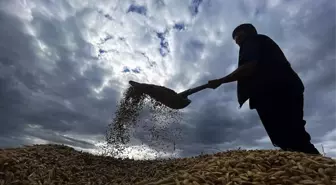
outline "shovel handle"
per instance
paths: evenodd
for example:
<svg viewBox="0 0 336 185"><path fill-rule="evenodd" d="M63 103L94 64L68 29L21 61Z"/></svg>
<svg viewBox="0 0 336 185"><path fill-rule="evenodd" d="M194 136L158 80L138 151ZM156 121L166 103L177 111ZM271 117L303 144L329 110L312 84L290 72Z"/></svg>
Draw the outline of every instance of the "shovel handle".
<svg viewBox="0 0 336 185"><path fill-rule="evenodd" d="M190 95L205 89L208 88L209 88L209 84L207 83L208 84L201 85L197 87L186 90L178 94L181 96L185 97L185 98Z"/></svg>

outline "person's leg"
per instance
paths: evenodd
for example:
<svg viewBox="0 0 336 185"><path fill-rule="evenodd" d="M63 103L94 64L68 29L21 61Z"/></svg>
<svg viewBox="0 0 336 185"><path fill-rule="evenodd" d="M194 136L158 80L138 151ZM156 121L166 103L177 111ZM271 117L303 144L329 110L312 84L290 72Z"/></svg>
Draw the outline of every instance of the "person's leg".
<svg viewBox="0 0 336 185"><path fill-rule="evenodd" d="M310 135L306 132L305 127L306 122L303 118L303 95L287 95L283 94L280 96L267 97L262 101L258 102L256 109L263 124L273 144L279 147L284 150L289 151L295 151L307 153L312 154L319 154L318 150L314 146L310 141L311 139Z"/></svg>
<svg viewBox="0 0 336 185"><path fill-rule="evenodd" d="M299 151L302 152L310 154L320 154L319 152L311 142L311 137L309 134L305 129L306 122L303 117L304 117L304 98L303 94L294 95L296 94L292 95L289 95L285 98L289 100L290 100L287 110L284 111L284 115L288 115L288 133L290 137L288 137L288 146L289 150ZM286 102L286 99L282 101Z"/></svg>
<svg viewBox="0 0 336 185"><path fill-rule="evenodd" d="M276 125L280 125L277 121L282 122L277 119L278 115L278 111L273 109L275 108L270 102L270 100L260 100L256 106L256 110L263 125L271 141L274 146L279 147L284 150L285 150L285 148L281 146L279 146L281 138L281 134L280 136L279 131L276 126Z"/></svg>

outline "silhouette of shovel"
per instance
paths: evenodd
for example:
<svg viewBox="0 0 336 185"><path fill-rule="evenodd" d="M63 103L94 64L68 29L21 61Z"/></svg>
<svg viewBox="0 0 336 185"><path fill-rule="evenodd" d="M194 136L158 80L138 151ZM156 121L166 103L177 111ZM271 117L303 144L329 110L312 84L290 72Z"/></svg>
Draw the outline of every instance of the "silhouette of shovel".
<svg viewBox="0 0 336 185"><path fill-rule="evenodd" d="M188 106L191 102L187 97L190 95L205 89L210 87L208 86L210 85L206 84L193 88L189 89L179 93L176 93L175 91L165 87L156 85L143 83L139 83L134 81L129 81L130 86L131 85L137 90L145 94L146 94L157 101L168 107L172 109L182 109Z"/></svg>

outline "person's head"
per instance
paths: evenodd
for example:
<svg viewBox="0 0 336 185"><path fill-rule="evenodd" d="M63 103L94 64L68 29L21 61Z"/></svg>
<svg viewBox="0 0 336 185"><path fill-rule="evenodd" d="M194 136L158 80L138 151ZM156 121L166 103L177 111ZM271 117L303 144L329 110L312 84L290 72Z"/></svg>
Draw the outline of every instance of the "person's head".
<svg viewBox="0 0 336 185"><path fill-rule="evenodd" d="M245 23L238 26L233 30L232 34L232 38L236 41L237 45L241 46L240 45L246 37L257 34L257 30L256 29L252 24L248 23Z"/></svg>

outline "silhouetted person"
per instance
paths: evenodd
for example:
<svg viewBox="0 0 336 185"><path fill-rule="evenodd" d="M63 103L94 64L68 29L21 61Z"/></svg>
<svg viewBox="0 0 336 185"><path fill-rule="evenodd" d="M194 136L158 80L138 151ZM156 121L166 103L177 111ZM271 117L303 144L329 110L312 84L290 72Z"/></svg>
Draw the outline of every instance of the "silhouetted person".
<svg viewBox="0 0 336 185"><path fill-rule="evenodd" d="M320 154L311 142L311 138L305 129L306 122L303 118L304 92L304 86L300 78L292 68L279 46L269 37L258 33L253 25L249 24L242 24L235 28L232 34L233 38L240 47L238 67L234 72L222 78L208 81L211 88L215 89L222 84L237 81L237 94L240 107L249 99L250 109L256 109L257 112L274 146L280 147L282 150L302 152L310 154Z"/></svg>

